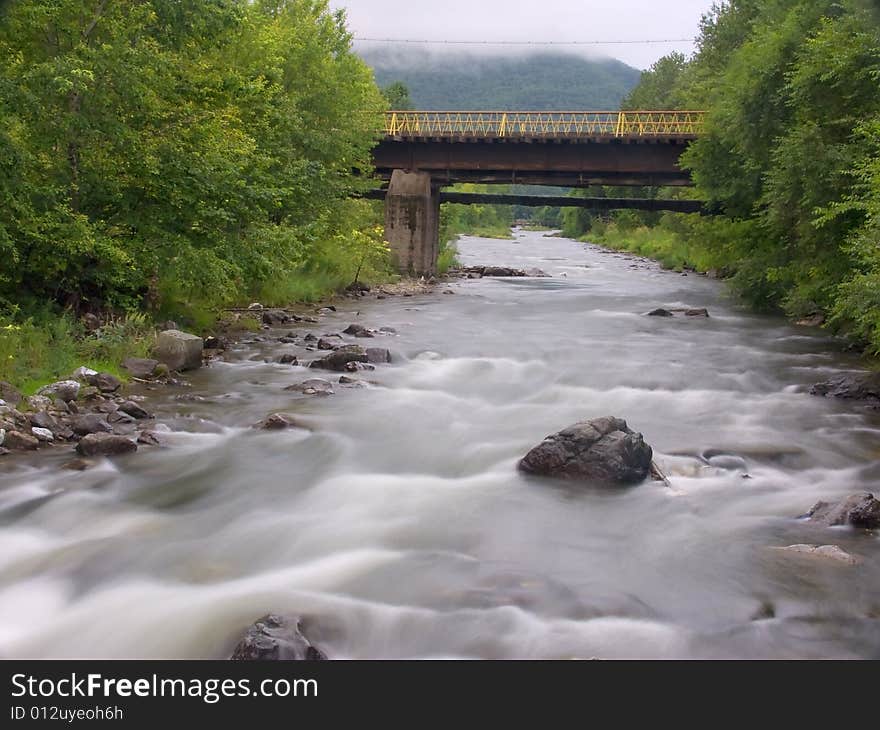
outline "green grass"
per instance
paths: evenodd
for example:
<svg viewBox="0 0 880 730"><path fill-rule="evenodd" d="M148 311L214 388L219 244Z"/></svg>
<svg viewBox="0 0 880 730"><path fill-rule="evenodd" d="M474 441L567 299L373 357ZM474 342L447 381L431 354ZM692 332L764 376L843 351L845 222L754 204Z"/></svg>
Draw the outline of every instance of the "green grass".
<svg viewBox="0 0 880 730"><path fill-rule="evenodd" d="M581 240L596 243L611 249L628 252L656 260L665 268L681 271L687 268L702 272L712 268L714 264L706 252L691 246L677 233L659 226L650 227L642 226L634 228L621 227L614 223L604 224L596 223L591 232L583 236Z"/></svg>
<svg viewBox="0 0 880 730"><path fill-rule="evenodd" d="M68 313L53 315L48 311L41 311L27 318L0 317L0 379L12 383L26 395L34 394L41 386L67 376L80 365L100 371L111 373L124 380L126 374L119 368L124 358L146 356L153 343L153 331L144 315L134 315L107 323L97 333L86 333L78 322Z"/></svg>

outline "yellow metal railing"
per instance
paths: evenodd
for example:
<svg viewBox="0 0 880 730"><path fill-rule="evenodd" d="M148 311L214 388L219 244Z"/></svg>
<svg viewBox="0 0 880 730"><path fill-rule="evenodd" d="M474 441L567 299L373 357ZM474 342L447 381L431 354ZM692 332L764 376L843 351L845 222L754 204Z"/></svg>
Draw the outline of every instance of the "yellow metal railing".
<svg viewBox="0 0 880 730"><path fill-rule="evenodd" d="M676 137L695 137L702 131L704 112L692 111L547 112L473 111L392 111L385 114L385 132L390 137L492 138Z"/></svg>

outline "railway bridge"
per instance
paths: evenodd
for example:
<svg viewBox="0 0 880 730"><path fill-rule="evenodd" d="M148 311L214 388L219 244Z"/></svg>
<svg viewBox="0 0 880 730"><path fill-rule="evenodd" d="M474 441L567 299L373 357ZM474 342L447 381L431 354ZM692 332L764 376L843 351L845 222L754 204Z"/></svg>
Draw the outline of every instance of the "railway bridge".
<svg viewBox="0 0 880 730"><path fill-rule="evenodd" d="M385 135L372 152L376 173L388 186L374 195L384 197L386 237L402 271L418 275L435 273L439 246L439 205L445 198L453 202L479 202L479 197L440 192L443 186L461 182L521 184L584 187L592 185L627 186L690 186L690 175L679 166L680 155L701 131L704 113L695 111L533 112L493 111L392 111L385 114ZM594 208L623 207L700 212L700 201L675 201L569 198L568 204ZM548 205L548 199L538 196L485 196L482 201Z"/></svg>

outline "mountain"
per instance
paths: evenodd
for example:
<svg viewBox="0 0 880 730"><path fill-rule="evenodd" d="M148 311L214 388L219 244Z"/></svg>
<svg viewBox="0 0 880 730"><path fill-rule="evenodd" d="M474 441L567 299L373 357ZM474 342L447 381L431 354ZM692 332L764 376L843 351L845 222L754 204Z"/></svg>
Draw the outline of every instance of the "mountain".
<svg viewBox="0 0 880 730"><path fill-rule="evenodd" d="M592 58L563 53L497 53L482 55L466 52L428 50L424 47L388 47L359 49L359 53L374 70L377 82L382 88L399 81L408 86L415 109L431 110L616 110L625 96L636 86L641 76L640 71L614 59Z"/></svg>

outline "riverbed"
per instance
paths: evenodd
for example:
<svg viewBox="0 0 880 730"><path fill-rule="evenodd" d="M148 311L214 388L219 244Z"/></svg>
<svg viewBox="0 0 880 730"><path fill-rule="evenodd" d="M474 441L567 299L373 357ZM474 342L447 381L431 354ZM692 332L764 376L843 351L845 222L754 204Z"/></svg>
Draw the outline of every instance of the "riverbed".
<svg viewBox="0 0 880 730"><path fill-rule="evenodd" d="M335 387L332 397L309 396L283 390L316 372L271 362L286 352L304 355L300 346L277 342L289 325L239 343L220 361L187 377L192 386L152 392L150 407L170 429L165 443L78 474L58 468L70 453L0 465L0 657L223 658L252 621L269 612L303 616L306 635L332 658L880 658L880 538L851 528L821 528L796 518L821 499L833 499L880 486L880 413L806 393L807 386L859 367L825 332L750 312L725 295L722 282L662 270L652 262L562 238L518 230L513 241L462 238L460 262L543 269L550 278L460 280L424 296L350 299L315 324L296 325L297 332L338 333L352 323L397 330L366 342L392 350L394 362L356 376L366 388ZM614 489L553 483L517 473L516 461L546 436L577 421L607 415L622 417L651 444L668 481ZM856 566L774 549L800 543L835 544L861 560ZM278 410L293 414L305 428L266 433L251 426ZM647 317L656 308L707 308L711 317ZM706 464L705 454L733 455L746 468L720 468Z"/></svg>

